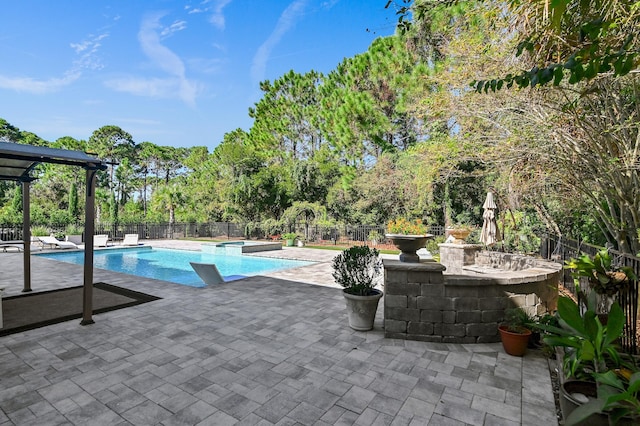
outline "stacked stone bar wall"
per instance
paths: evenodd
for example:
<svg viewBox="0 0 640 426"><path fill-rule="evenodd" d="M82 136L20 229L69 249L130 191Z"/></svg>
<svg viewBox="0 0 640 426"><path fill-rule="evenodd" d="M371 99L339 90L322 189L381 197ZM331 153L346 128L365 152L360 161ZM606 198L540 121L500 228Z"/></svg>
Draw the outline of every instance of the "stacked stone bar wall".
<svg viewBox="0 0 640 426"><path fill-rule="evenodd" d="M498 326L504 319L505 309L522 306L529 314L541 314L554 307L557 296L557 274L550 274L534 282L522 282L512 283L508 281L483 277L443 274L445 267L437 262L429 261L418 263L408 263L384 259L385 277L385 299L384 303L385 337L435 342L466 343L483 343L499 341Z"/></svg>

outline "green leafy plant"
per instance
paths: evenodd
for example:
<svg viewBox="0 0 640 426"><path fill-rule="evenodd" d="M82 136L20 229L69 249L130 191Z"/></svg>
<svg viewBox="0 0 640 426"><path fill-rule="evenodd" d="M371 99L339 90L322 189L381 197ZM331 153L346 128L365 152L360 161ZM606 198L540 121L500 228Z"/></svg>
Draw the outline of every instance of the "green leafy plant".
<svg viewBox="0 0 640 426"><path fill-rule="evenodd" d="M568 417L566 423L567 425L580 424L590 416L596 413L608 413L610 420L610 424L618 424L623 418L633 420L635 425L640 419L640 401L638 398L640 395L640 372L634 372L628 369L616 369L615 371L611 370L601 373L597 373L594 375L598 384L597 398L586 403L576 408Z"/></svg>
<svg viewBox="0 0 640 426"><path fill-rule="evenodd" d="M571 273L577 288L579 287L579 281L581 277L587 277L590 286L596 293L605 295L612 297L618 294L629 286L629 280L634 280L638 278L630 267L613 267L611 255L607 249L602 249L596 253L593 257L586 254L580 256L566 261L565 266L566 269L571 269Z"/></svg>
<svg viewBox="0 0 640 426"><path fill-rule="evenodd" d="M404 218L398 218L387 223L387 232L391 234L414 235L425 235L427 232L427 226L423 224L421 220L417 219L413 221L409 221L408 219Z"/></svg>
<svg viewBox="0 0 640 426"><path fill-rule="evenodd" d="M366 246L354 246L345 250L333 259L332 265L333 269L333 277L337 283L343 287L347 293L364 296L372 294L373 290L376 285L375 280L380 274L382 270L382 263L379 257L379 253L377 249Z"/></svg>
<svg viewBox="0 0 640 426"><path fill-rule="evenodd" d="M547 344L542 341L543 336L547 334L547 332L543 331L540 326L548 326L559 327L559 321L557 316L550 313L544 313L546 314L535 316L533 323L528 324L532 331L532 336L530 340L530 345L533 347L540 347L544 355L549 358L555 355L553 347Z"/></svg>
<svg viewBox="0 0 640 426"><path fill-rule="evenodd" d="M292 232L287 233L281 235L284 240L294 240L297 238L297 234Z"/></svg>
<svg viewBox="0 0 640 426"><path fill-rule="evenodd" d="M446 237L443 235L433 237L427 241L426 246L427 251L432 255L434 260L439 261L440 259L440 255L439 253L440 249L439 244L445 243Z"/></svg>
<svg viewBox="0 0 640 426"><path fill-rule="evenodd" d="M35 226L30 229L30 231L32 236L49 236L50 232L48 228L43 226Z"/></svg>
<svg viewBox="0 0 640 426"><path fill-rule="evenodd" d="M475 228L475 227L467 223L462 223L461 221L460 223L456 223L451 225L446 228L451 229L453 229L472 232Z"/></svg>
<svg viewBox="0 0 640 426"><path fill-rule="evenodd" d="M81 235L83 232L83 228L79 226L73 224L69 224L65 229L66 236L67 235Z"/></svg>
<svg viewBox="0 0 640 426"><path fill-rule="evenodd" d="M369 232L367 239L373 243L376 243L381 241L385 238L384 237L380 232L376 230L373 230Z"/></svg>
<svg viewBox="0 0 640 426"><path fill-rule="evenodd" d="M640 402L638 398L640 390L640 373L633 362L625 360L618 352L615 342L621 336L625 321L624 313L616 301L611 307L606 326L602 324L595 312L596 292L591 292L588 299L588 309L581 315L578 305L569 298L561 297L558 303L559 327L539 325L540 328L551 333L542 339L550 345L563 347L565 351L564 366L568 376L595 381L597 385L597 398L579 406L567 417L565 424L570 425L580 424L595 413L609 414L610 424L617 424L623 418L636 424L640 417Z"/></svg>
<svg viewBox="0 0 640 426"><path fill-rule="evenodd" d="M625 320L624 313L618 303L614 301L609 314L607 324L603 325L596 314L596 302L595 293L590 293L588 300L588 308L582 315L577 304L570 298L561 296L558 301L558 317L559 327L541 324L537 327L549 333L542 338L544 342L551 346L564 348L565 352L563 363L566 376L582 379L594 379L594 374L604 372L609 369L619 367L623 362L614 342L622 335Z"/></svg>
<svg viewBox="0 0 640 426"><path fill-rule="evenodd" d="M530 325L534 320L524 309L520 308L513 308L505 310L505 317L504 324L509 332L522 334L529 330Z"/></svg>

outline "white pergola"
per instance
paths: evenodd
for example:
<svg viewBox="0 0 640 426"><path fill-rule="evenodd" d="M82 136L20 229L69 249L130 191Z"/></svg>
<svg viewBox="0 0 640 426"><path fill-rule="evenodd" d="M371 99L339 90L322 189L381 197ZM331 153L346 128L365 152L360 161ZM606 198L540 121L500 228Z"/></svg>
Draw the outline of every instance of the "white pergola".
<svg viewBox="0 0 640 426"><path fill-rule="evenodd" d="M37 178L30 175L32 171L39 163L50 163L81 167L86 170L85 234L84 265L83 310L81 325L94 324L92 317L93 271L93 260L94 250L93 246L94 230L95 188L95 175L98 170L107 170L107 165L97 158L80 151L76 151L6 142L0 142L0 180L9 180L21 182L23 198L23 239L24 285L23 292L31 292L31 263L30 258L31 252L30 245L31 241L30 226L30 183Z"/></svg>

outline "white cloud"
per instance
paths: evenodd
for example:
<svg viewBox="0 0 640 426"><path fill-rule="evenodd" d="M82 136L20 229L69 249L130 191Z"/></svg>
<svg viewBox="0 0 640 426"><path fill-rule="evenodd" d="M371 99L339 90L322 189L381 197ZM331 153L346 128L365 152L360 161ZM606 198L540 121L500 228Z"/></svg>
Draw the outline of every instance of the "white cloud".
<svg viewBox="0 0 640 426"><path fill-rule="evenodd" d="M160 34L164 31L160 22L164 14L160 13L145 15L138 36L142 50L155 66L167 73L171 77L165 78L144 79L132 77L123 79L115 79L104 83L115 90L124 91L142 96L161 97L178 97L189 106L195 106L195 100L198 90L197 85L187 79L185 66L181 58L160 42ZM179 28L181 23L177 22L175 28Z"/></svg>
<svg viewBox="0 0 640 426"><path fill-rule="evenodd" d="M63 78L53 78L40 80L29 77L12 77L0 76L0 88L13 90L19 92L25 92L35 94L43 94L57 91L64 87L69 85L75 81L80 77L80 73L76 72L70 72L65 74Z"/></svg>
<svg viewBox="0 0 640 426"><path fill-rule="evenodd" d="M176 32L183 30L187 28L186 21L176 21L170 26L163 29L160 34L162 38L165 38L171 35Z"/></svg>
<svg viewBox="0 0 640 426"><path fill-rule="evenodd" d="M324 8L329 9L331 8L338 3L339 0L328 0L330 1L325 1L321 3L321 7Z"/></svg>
<svg viewBox="0 0 640 426"><path fill-rule="evenodd" d="M102 45L101 41L109 36L108 32L99 35L90 37L90 38L79 43L71 43L70 46L78 55L77 59L74 60L73 69L79 72L83 69L99 70L103 68L103 64L97 53L99 49Z"/></svg>
<svg viewBox="0 0 640 426"><path fill-rule="evenodd" d="M124 77L105 81L105 86L116 91L129 93L134 95L155 98L171 99L177 97L187 104L191 106L195 105L195 98L200 89L198 85L188 80L173 77L163 78L154 78Z"/></svg>
<svg viewBox="0 0 640 426"><path fill-rule="evenodd" d="M303 13L308 0L296 0L291 3L282 13L277 23L275 28L265 42L259 48L254 56L251 71L252 80L256 84L265 79L266 64L274 47L278 44L284 35L290 28L294 26L297 21Z"/></svg>
<svg viewBox="0 0 640 426"><path fill-rule="evenodd" d="M159 78L149 79L134 77L125 77L121 78L113 79L105 81L106 86L116 91L125 92L140 96L156 97L161 98L169 98L173 96L173 94L178 86L175 79L161 79Z"/></svg>
<svg viewBox="0 0 640 426"><path fill-rule="evenodd" d="M95 70L103 67L102 63L97 53L101 45L101 40L109 36L107 32L96 36L90 36L89 38L78 43L70 43L70 47L74 50L77 55L72 64L71 68L64 73L62 77L56 77L41 79L36 79L32 77L10 77L0 75L0 88L35 94L44 94L58 91L76 81L81 77L83 70L88 69Z"/></svg>
<svg viewBox="0 0 640 426"><path fill-rule="evenodd" d="M225 65L226 61L222 59L213 59L193 58L188 61L190 69L200 73L211 74L218 72Z"/></svg>
<svg viewBox="0 0 640 426"><path fill-rule="evenodd" d="M214 13L210 16L209 21L213 25L220 30L224 30L225 26L225 17L223 13L224 7L229 4L232 0L216 0L215 4L212 8Z"/></svg>

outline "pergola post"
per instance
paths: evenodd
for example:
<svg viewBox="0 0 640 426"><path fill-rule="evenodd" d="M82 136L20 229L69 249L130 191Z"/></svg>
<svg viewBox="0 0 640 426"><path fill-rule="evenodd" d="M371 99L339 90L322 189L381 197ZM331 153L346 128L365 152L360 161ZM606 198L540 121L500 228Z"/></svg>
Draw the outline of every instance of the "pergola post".
<svg viewBox="0 0 640 426"><path fill-rule="evenodd" d="M85 204L84 249L84 275L83 298L83 316L80 325L87 325L95 323L92 318L93 272L94 244L94 233L95 229L94 225L95 207L95 181L96 169L86 168L86 200Z"/></svg>
<svg viewBox="0 0 640 426"><path fill-rule="evenodd" d="M30 255L31 251L30 216L30 184L35 178L31 176L31 172L40 164L44 163L83 167L86 171L85 239L84 270L83 303L81 326L94 323L92 319L93 307L92 301L93 291L93 257L95 193L95 176L98 170L107 170L107 164L95 157L82 152L55 148L36 146L0 141L0 181L8 180L22 183L23 195L23 219L24 285L23 292L31 292L31 262Z"/></svg>
<svg viewBox="0 0 640 426"><path fill-rule="evenodd" d="M31 276L30 247L31 242L30 225L30 181L25 179L21 181L22 185L22 200L23 222L23 253L24 275L24 286L22 292L28 292L32 291L31 286Z"/></svg>

